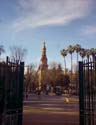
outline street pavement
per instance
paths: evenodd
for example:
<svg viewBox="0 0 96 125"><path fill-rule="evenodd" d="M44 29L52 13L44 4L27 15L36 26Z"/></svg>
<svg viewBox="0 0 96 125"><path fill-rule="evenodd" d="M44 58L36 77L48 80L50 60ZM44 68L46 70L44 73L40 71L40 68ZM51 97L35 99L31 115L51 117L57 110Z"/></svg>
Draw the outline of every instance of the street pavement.
<svg viewBox="0 0 96 125"><path fill-rule="evenodd" d="M23 103L24 103L23 110L23 125L79 125L79 110L78 97L74 96L65 95L59 96L53 95L55 94L45 95L43 94L39 96L34 94L30 94L27 100L26 98Z"/></svg>

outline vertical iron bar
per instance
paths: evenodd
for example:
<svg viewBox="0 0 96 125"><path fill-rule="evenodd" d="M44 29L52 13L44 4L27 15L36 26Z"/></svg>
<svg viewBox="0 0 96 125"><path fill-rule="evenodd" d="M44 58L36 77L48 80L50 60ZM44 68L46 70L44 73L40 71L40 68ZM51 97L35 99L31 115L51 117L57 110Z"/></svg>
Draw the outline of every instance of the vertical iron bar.
<svg viewBox="0 0 96 125"><path fill-rule="evenodd" d="M96 112L96 53L95 55L94 68L94 113L95 111L94 120L94 125L96 124L96 118L95 120Z"/></svg>
<svg viewBox="0 0 96 125"><path fill-rule="evenodd" d="M79 106L80 120L80 125L84 125L84 93L83 80L83 62L79 62Z"/></svg>
<svg viewBox="0 0 96 125"><path fill-rule="evenodd" d="M88 89L87 97L88 95L88 102L87 100L88 106L88 125L91 125L91 118L90 105L91 107L90 102L90 74L89 76L90 71L89 58L88 61L88 66L87 64L88 71L88 75L87 79L89 80L87 80L88 86L87 90Z"/></svg>
<svg viewBox="0 0 96 125"><path fill-rule="evenodd" d="M22 120L23 106L23 89L24 75L24 62L21 62L20 65L20 72L19 76L20 74L19 81L19 96L20 100L19 98L20 104L20 108L18 120L18 125L22 125Z"/></svg>
<svg viewBox="0 0 96 125"><path fill-rule="evenodd" d="M84 93L84 125L86 125L87 121L86 112L86 102L87 94L86 96L87 91L86 86L86 62L84 60L83 65L83 81Z"/></svg>
<svg viewBox="0 0 96 125"><path fill-rule="evenodd" d="M90 74L91 80L91 119L92 125L94 125L94 103L93 105L94 101L93 99L94 99L93 95L94 91L94 73L93 75L94 71L93 73L94 69L93 71L94 66L93 68L93 62L91 62L91 76Z"/></svg>

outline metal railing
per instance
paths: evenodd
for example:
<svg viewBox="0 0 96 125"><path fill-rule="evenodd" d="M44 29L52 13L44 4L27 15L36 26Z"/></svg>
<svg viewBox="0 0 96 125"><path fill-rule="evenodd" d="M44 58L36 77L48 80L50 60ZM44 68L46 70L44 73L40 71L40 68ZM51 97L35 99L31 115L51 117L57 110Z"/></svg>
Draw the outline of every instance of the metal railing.
<svg viewBox="0 0 96 125"><path fill-rule="evenodd" d="M0 65L0 108L2 108L2 112L1 110L0 113L0 118L1 122L0 120L1 125L22 125L22 120L23 104L23 88L24 72L24 63L22 62L18 64L19 63L15 63L11 62L10 61L7 56L6 62L1 62ZM1 106L2 104L2 107Z"/></svg>
<svg viewBox="0 0 96 125"><path fill-rule="evenodd" d="M96 118L95 120L96 116L96 58L93 60L89 60L88 58L88 60L83 62L79 62L79 104L80 120L80 125L96 125Z"/></svg>

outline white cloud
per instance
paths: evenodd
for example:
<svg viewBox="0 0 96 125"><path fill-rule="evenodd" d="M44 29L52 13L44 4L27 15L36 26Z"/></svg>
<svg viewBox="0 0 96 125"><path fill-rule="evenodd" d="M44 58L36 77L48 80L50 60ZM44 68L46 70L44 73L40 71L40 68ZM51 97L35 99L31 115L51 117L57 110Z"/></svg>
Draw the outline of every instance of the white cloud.
<svg viewBox="0 0 96 125"><path fill-rule="evenodd" d="M90 26L87 26L83 27L82 31L81 29L82 34L87 35L92 34L96 34L96 25L92 26L94 25Z"/></svg>
<svg viewBox="0 0 96 125"><path fill-rule="evenodd" d="M32 28L47 25L63 25L67 24L76 19L81 18L85 16L89 13L90 9L89 10L90 2L92 0L18 0L18 4L20 8L22 8L23 16L23 18L21 14L21 18L20 18L13 22L12 29L16 31L17 32L23 30L27 28L32 27ZM20 10L17 11L21 11L21 9ZM25 14L26 16L23 15Z"/></svg>

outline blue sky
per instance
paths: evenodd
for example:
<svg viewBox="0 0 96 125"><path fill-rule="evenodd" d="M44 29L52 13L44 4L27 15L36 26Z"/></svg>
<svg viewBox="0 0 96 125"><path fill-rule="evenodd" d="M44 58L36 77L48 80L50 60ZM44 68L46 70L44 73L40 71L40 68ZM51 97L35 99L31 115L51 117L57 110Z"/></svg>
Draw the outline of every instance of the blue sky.
<svg viewBox="0 0 96 125"><path fill-rule="evenodd" d="M10 54L9 49L10 46L19 45L27 49L28 52L26 58L26 64L29 63L35 63L38 65L39 63L43 41L47 42L46 43L47 49L47 53L48 61L49 63L54 61L59 63L63 63L63 59L60 55L60 50L64 48L66 49L70 44L74 45L77 44L81 44L82 47L88 48L92 48L92 47L96 48L96 1L94 0L0 0L0 44L4 46L6 51L5 56L3 53L3 57ZM67 65L69 65L70 61L70 55L68 55L67 60Z"/></svg>

